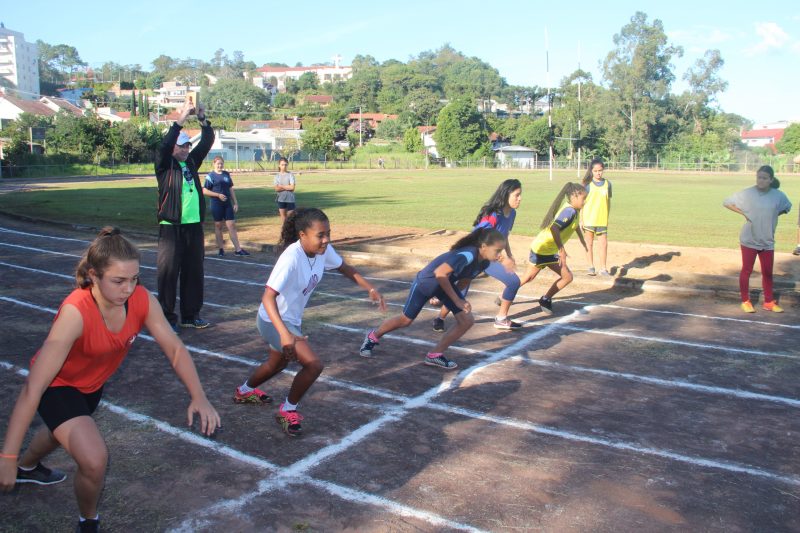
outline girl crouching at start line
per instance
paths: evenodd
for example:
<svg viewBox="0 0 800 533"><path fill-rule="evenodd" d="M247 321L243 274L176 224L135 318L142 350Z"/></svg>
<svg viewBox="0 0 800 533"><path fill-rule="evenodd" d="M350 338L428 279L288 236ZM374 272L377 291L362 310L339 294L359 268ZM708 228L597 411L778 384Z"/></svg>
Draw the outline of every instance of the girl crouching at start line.
<svg viewBox="0 0 800 533"><path fill-rule="evenodd" d="M539 300L541 310L546 314L552 314L552 297L558 292L572 282L574 276L567 265L567 253L564 245L573 234L577 235L586 251L587 247L582 234L579 230L579 213L585 202L587 195L587 191L582 185L575 183L566 183L558 194L545 215L541 225L541 230L531 243L530 263L525 274L521 279L521 286L533 280L543 268L547 267L554 271L559 277Z"/></svg>
<svg viewBox="0 0 800 533"><path fill-rule="evenodd" d="M474 323L474 318L471 312L471 304L466 300L456 285L461 280L471 280L484 271L492 261L499 261L501 253L506 247L506 236L494 229L480 228L456 242L449 251L437 257L417 274L404 307L402 314L385 320L378 329L369 331L361 346L359 354L363 357L373 357L373 350L383 335L395 330L411 325L425 304L433 297L438 298L454 316L457 324L446 332L433 349L424 359L424 364L447 369L456 369L458 364L444 356L444 351L467 332Z"/></svg>
<svg viewBox="0 0 800 533"><path fill-rule="evenodd" d="M257 387L282 371L291 360L296 360L302 367L295 377L285 400L279 407L276 419L288 436L298 436L302 430L300 422L303 418L297 410L298 403L324 369L322 363L301 332L301 323L304 310L314 290L321 280L325 270L337 270L367 291L371 300L379 305L382 312L386 309L385 301L379 292L352 267L343 261L330 244L331 233L329 219L321 210L314 208L294 210L283 224L279 247L283 250L268 279L257 316L257 329L268 346L268 357L235 392L233 399L235 403L268 403L273 400Z"/></svg>

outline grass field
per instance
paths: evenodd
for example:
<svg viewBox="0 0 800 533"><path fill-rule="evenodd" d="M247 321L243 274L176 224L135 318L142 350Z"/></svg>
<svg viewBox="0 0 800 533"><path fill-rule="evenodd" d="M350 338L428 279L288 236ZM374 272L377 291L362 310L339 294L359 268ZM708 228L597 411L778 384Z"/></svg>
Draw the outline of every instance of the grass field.
<svg viewBox="0 0 800 533"><path fill-rule="evenodd" d="M335 233L336 224L367 224L414 227L424 230L468 229L481 205L504 178L515 177L523 182L523 197L514 232L523 236L536 233L544 212L564 182L577 179L575 171L557 171L552 182L546 172L469 169L431 169L427 170L343 171L312 171L298 174L298 205L321 207L331 217ZM614 187L611 220L611 239L617 241L728 248L737 248L742 218L722 207L722 200L732 193L755 183L755 176L747 174L703 174L646 172L614 172L607 175ZM154 179L138 178L100 181L66 179L47 182L4 180L0 185L30 186L30 190L10 192L1 196L0 209L5 212L96 226L112 223L125 229L152 232L155 228L156 185ZM242 174L233 176L241 208L238 220L240 228L277 223L274 193L267 187L272 181L272 174ZM791 213L781 218L778 226L776 250L788 251L794 248L797 228L796 210L800 195L800 175L781 176L782 189L796 206Z"/></svg>

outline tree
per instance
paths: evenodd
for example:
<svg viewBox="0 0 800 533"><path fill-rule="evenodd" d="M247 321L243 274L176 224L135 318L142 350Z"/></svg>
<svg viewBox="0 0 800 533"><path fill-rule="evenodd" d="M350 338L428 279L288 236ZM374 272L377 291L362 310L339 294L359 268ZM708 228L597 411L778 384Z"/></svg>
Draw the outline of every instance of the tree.
<svg viewBox="0 0 800 533"><path fill-rule="evenodd" d="M376 129L376 136L382 139L393 140L399 139L403 136L404 132L402 127L398 120L388 119L381 122Z"/></svg>
<svg viewBox="0 0 800 533"><path fill-rule="evenodd" d="M66 111L61 111L54 122L54 127L47 138L49 146L57 151L71 153L86 157L91 156L96 158L103 152L109 126L107 122L93 115L77 117Z"/></svg>
<svg viewBox="0 0 800 533"><path fill-rule="evenodd" d="M513 143L533 149L539 154L549 154L550 131L548 119L543 117L535 120L526 120L519 126L513 138Z"/></svg>
<svg viewBox="0 0 800 533"><path fill-rule="evenodd" d="M50 45L40 40L37 40L39 68L41 78L53 82L65 82L69 79L69 75L78 67L86 66L85 62L81 60L79 53L75 47L64 44Z"/></svg>
<svg viewBox="0 0 800 533"><path fill-rule="evenodd" d="M724 63L719 50L708 50L702 59L698 59L692 68L685 73L684 78L689 84L690 88L688 95L688 107L694 122L694 133L702 133L702 126L701 119L709 104L716 101L717 95L727 89L728 83L718 75Z"/></svg>
<svg viewBox="0 0 800 533"><path fill-rule="evenodd" d="M800 154L800 123L793 123L784 130L784 134L780 141L776 142L776 147L780 153L792 155L796 155Z"/></svg>
<svg viewBox="0 0 800 533"><path fill-rule="evenodd" d="M335 155L335 148L334 144L335 136L335 127L332 121L326 118L318 122L307 122L304 126L304 132L302 138L302 148L307 152L318 157L324 155L328 156Z"/></svg>
<svg viewBox="0 0 800 533"><path fill-rule="evenodd" d="M210 115L238 119L255 118L260 114L266 115L269 110L269 96L264 90L260 89L243 79L223 79L213 86L203 90L201 94L201 101L205 102Z"/></svg>
<svg viewBox="0 0 800 533"><path fill-rule="evenodd" d="M313 90L318 89L319 85L317 74L313 72L304 72L298 79L296 85L298 90L302 91Z"/></svg>
<svg viewBox="0 0 800 533"><path fill-rule="evenodd" d="M403 136L403 143L407 152L414 153L420 153L424 148L420 132L415 126L406 130Z"/></svg>
<svg viewBox="0 0 800 533"><path fill-rule="evenodd" d="M683 48L669 45L662 22L656 18L650 25L644 12L637 12L613 39L616 48L608 54L603 64L604 79L608 82L610 91L605 103L609 112L608 136L612 137L612 145L629 145L631 169L635 164L637 146L646 151L651 149L649 128L657 122L659 113L658 105L667 95L674 76L671 69L671 58L683 56Z"/></svg>
<svg viewBox="0 0 800 533"><path fill-rule="evenodd" d="M21 164L30 152L30 132L29 128L50 128L52 125L52 120L48 117L38 116L25 112L19 115L17 120L12 121L0 132L0 136L8 139L8 143L3 148L6 159L12 164ZM49 140L49 135L46 135Z"/></svg>
<svg viewBox="0 0 800 533"><path fill-rule="evenodd" d="M434 135L437 145L438 152L446 158L453 160L461 160L474 152L484 143L488 140L487 132L482 126L481 116L477 111L475 106L470 99L457 99L443 108L437 119L437 129Z"/></svg>

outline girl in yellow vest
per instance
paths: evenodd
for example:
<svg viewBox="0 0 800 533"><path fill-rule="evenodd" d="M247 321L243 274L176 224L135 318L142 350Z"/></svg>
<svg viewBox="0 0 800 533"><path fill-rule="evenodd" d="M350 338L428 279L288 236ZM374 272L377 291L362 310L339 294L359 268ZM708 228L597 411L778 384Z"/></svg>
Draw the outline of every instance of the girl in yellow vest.
<svg viewBox="0 0 800 533"><path fill-rule="evenodd" d="M577 235L586 250L586 244L582 234L579 230L579 214L585 202L587 195L586 189L580 184L576 183L566 183L554 200L547 212L541 224L541 230L532 242L528 268L520 283L520 287L533 280L543 268L548 267L560 276L539 300L541 310L546 314L552 314L552 297L566 286L573 280L573 276L567 265L567 254L564 245L573 234Z"/></svg>
<svg viewBox="0 0 800 533"><path fill-rule="evenodd" d="M610 209L610 202L612 195L612 187L611 182L603 178L604 164L601 159L593 159L588 166L587 171L582 182L586 189L587 195L585 205L581 213L581 224L587 247L587 260L589 264L588 275L593 276L597 274L594 264L593 244L596 237L598 243L598 257L601 268L599 272L600 276L610 276L607 266L607 234Z"/></svg>

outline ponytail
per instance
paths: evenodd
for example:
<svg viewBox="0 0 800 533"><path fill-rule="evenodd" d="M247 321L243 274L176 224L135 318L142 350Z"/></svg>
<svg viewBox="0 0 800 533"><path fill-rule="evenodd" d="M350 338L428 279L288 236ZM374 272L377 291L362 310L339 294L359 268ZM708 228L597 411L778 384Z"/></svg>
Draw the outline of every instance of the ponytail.
<svg viewBox="0 0 800 533"><path fill-rule="evenodd" d="M577 183L569 182L563 186L561 190L557 195L544 217L541 224L540 228L545 229L551 226L558 213L558 209L561 207L565 200L568 201L574 194L585 193L585 189L583 185Z"/></svg>
<svg viewBox="0 0 800 533"><path fill-rule="evenodd" d="M502 212L508 206L510 194L523 187L519 179L511 178L504 181L500 184L487 203L482 206L472 226L477 226L481 221L483 217L491 215L493 213Z"/></svg>
<svg viewBox="0 0 800 533"><path fill-rule="evenodd" d="M757 174L761 173L765 173L771 178L770 187L773 189L780 189L780 182L777 177L775 177L774 169L769 165L763 165L757 169Z"/></svg>
<svg viewBox="0 0 800 533"><path fill-rule="evenodd" d="M106 226L100 232L84 253L77 266L75 274L76 284L80 288L85 288L93 285L89 274L92 270L96 276L102 278L105 271L113 260L124 261L133 260L140 261L140 253L136 246L126 239L117 227Z"/></svg>
<svg viewBox="0 0 800 533"><path fill-rule="evenodd" d="M451 246L451 250L468 247L473 247L480 248L482 244L491 245L499 242L506 243L506 238L502 233L495 229L491 228L479 228L464 236Z"/></svg>
<svg viewBox="0 0 800 533"><path fill-rule="evenodd" d="M278 244L278 248L281 252L299 239L299 233L306 230L315 221L326 223L330 221L323 211L317 208L300 208L293 211L286 219L282 227L280 238Z"/></svg>

